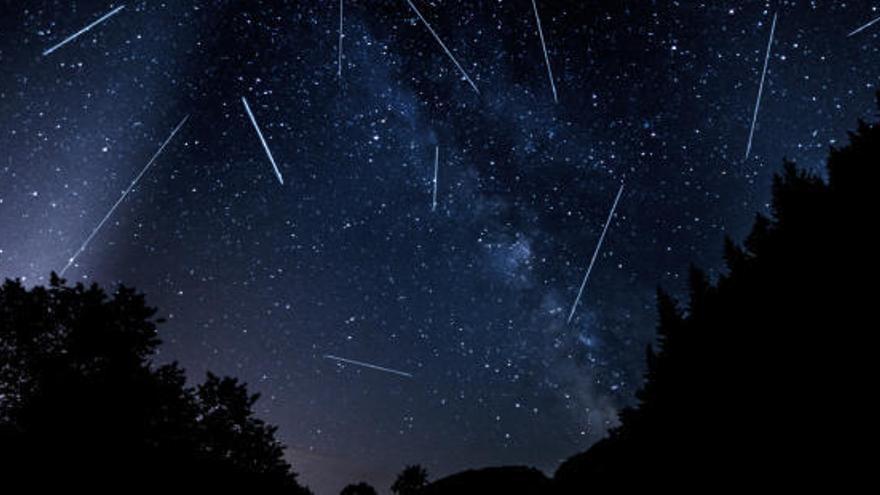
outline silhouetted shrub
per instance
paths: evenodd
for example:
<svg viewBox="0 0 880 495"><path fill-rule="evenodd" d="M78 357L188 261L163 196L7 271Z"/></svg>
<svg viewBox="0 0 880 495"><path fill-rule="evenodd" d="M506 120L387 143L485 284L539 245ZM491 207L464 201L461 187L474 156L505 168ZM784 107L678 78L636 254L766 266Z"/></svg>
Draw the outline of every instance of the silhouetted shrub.
<svg viewBox="0 0 880 495"><path fill-rule="evenodd" d="M423 487L427 485L428 479L428 474L425 468L419 465L409 465L400 473L391 487L392 492L398 495L416 495Z"/></svg>
<svg viewBox="0 0 880 495"><path fill-rule="evenodd" d="M377 495L376 490L370 485L364 482L361 482L357 484L350 484L345 487L340 493L340 495Z"/></svg>

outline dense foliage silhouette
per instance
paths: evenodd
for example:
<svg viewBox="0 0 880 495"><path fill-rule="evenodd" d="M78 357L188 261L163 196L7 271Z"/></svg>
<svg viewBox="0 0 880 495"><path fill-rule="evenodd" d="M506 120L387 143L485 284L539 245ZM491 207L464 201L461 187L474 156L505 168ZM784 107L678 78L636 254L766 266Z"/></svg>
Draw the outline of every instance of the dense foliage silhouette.
<svg viewBox="0 0 880 495"><path fill-rule="evenodd" d="M339 495L377 495L376 490L370 485L364 482L362 482L355 484L350 484L343 488Z"/></svg>
<svg viewBox="0 0 880 495"><path fill-rule="evenodd" d="M391 491L397 495L415 495L419 493L421 489L427 485L428 481L428 474L426 469L420 465L409 465L399 474L391 487Z"/></svg>
<svg viewBox="0 0 880 495"><path fill-rule="evenodd" d="M621 412L621 425L583 454L571 458L558 469L555 477L559 491L566 494L603 493L625 487L784 487L788 489L834 483L838 489L868 474L866 459L856 446L870 441L868 415L873 408L865 397L871 388L871 354L876 342L869 312L870 286L877 276L875 233L871 232L880 164L880 125L860 122L846 147L830 150L826 178L801 170L788 161L773 183L771 217L759 215L742 247L727 239L725 243L726 273L713 282L700 270L691 269L689 303L683 306L661 290L658 296L659 322L657 346L648 350L646 383L637 395L639 405Z"/></svg>
<svg viewBox="0 0 880 495"><path fill-rule="evenodd" d="M69 286L53 274L49 287L25 288L20 282L7 280L0 290L0 468L6 486L30 486L30 492L60 484L68 490L112 489L121 493L150 490L183 490L252 493L308 494L283 458L283 448L274 437L275 429L254 416L252 408L257 398L235 379L210 375L197 387L187 387L184 372L177 364L155 366L151 360L159 344L154 309L147 306L142 295L122 286L109 295L97 286Z"/></svg>

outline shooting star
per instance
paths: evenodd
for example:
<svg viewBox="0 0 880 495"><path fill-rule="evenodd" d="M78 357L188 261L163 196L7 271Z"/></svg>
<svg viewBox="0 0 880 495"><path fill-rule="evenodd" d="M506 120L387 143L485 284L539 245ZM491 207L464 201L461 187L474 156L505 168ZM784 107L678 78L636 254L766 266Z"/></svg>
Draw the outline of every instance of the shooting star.
<svg viewBox="0 0 880 495"><path fill-rule="evenodd" d="M344 0L339 0L339 20L338 53L338 77L342 77L342 68L343 46L343 24L344 20L343 15L343 4Z"/></svg>
<svg viewBox="0 0 880 495"><path fill-rule="evenodd" d="M435 146L435 155L433 188L432 211L436 211L437 203L438 180L439 160L439 146Z"/></svg>
<svg viewBox="0 0 880 495"><path fill-rule="evenodd" d="M42 56L46 56L52 53L58 49L64 46L108 19L118 13L125 8L125 5L121 5L80 30L72 35L71 35L58 44L44 51Z"/></svg>
<svg viewBox="0 0 880 495"><path fill-rule="evenodd" d="M467 73L459 63L431 26L416 7L411 0L406 0L412 9L430 32L458 69L473 89L473 90L479 94L479 90Z"/></svg>
<svg viewBox="0 0 880 495"><path fill-rule="evenodd" d="M532 0L533 7L538 29L538 31L543 51L549 79L551 86L555 103L558 103L557 91L546 46L545 40L542 29L542 26L537 7L536 0Z"/></svg>
<svg viewBox="0 0 880 495"><path fill-rule="evenodd" d="M880 17L877 17L866 24L862 26L848 34L848 37L851 37L867 29L873 25L878 22L880 22Z"/></svg>
<svg viewBox="0 0 880 495"><path fill-rule="evenodd" d="M158 150L131 183L123 192L120 197L86 239L81 246L68 261L64 268L59 273L63 277L66 272L73 264L79 255L85 251L91 241L98 233L119 206L161 154L169 143L188 120L189 114L182 119L182 120L174 129Z"/></svg>
<svg viewBox="0 0 880 495"><path fill-rule="evenodd" d="M765 80L769 62L776 26L778 13L774 13L769 39L765 56L765 59L757 97L746 150L745 159L748 159L750 155L760 104L762 97Z"/></svg>
<svg viewBox="0 0 880 495"><path fill-rule="evenodd" d="M277 165L265 139L257 122L245 97L242 97L242 101L245 109L262 144L277 177L282 186L284 183L282 175Z"/></svg>
<svg viewBox="0 0 880 495"><path fill-rule="evenodd" d="M572 321L574 314L582 296L584 290L600 251L610 224L624 190L624 184L621 184L600 236L598 243L593 254L582 283L579 289L576 299L573 304L568 319L568 324Z"/></svg>
<svg viewBox="0 0 880 495"><path fill-rule="evenodd" d="M367 363L331 355L324 355L324 358L336 361L350 364L376 370L399 375L406 377L411 378L414 376L409 373L388 368Z"/></svg>

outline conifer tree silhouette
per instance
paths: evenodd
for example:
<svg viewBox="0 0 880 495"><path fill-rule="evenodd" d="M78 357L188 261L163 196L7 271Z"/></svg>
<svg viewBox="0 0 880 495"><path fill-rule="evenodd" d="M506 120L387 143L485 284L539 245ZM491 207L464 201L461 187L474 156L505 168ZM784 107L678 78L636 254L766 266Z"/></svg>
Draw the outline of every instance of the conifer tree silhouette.
<svg viewBox="0 0 880 495"><path fill-rule="evenodd" d="M554 478L561 494L603 493L624 488L700 488L710 491L734 487L795 489L834 484L837 491L870 472L856 445L868 441L869 413L873 408L864 397L873 388L871 351L877 341L868 325L872 282L877 279L876 244L872 230L880 165L880 125L860 122L846 147L830 150L825 178L786 162L773 182L771 216L757 215L751 232L740 246L728 237L723 248L727 272L712 283L702 271L691 269L689 303L684 307L663 291L658 292L658 338L648 350L645 383L637 395L638 405L620 412L621 425L587 451L562 463Z"/></svg>

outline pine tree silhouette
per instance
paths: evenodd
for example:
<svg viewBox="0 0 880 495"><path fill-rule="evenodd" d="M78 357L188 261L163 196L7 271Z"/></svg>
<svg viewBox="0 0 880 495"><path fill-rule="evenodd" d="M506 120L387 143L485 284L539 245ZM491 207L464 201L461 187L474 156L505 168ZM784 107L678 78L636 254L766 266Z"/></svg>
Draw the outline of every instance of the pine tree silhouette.
<svg viewBox="0 0 880 495"><path fill-rule="evenodd" d="M880 165L880 125L860 122L846 147L830 150L826 179L798 168L788 160L773 182L771 217L758 215L751 232L741 246L727 238L724 253L727 272L712 284L700 270L691 269L689 303L685 309L666 293L658 292L658 339L648 351L646 377L635 407L621 411L621 425L587 451L564 462L554 477L560 494L603 493L624 488L701 488L709 492L724 488L783 488L852 487L870 471L858 445L869 441L869 396L872 355L876 339L869 329L871 283L877 278L876 245L871 229Z"/></svg>
<svg viewBox="0 0 880 495"><path fill-rule="evenodd" d="M0 466L6 486L22 486L30 493L62 485L66 490L169 491L225 492L307 494L283 457L283 448L274 437L275 429L254 417L252 407L257 398L235 379L209 375L204 383L194 388L187 387L184 370L175 364L155 366L150 361L160 343L156 330L155 309L147 307L143 296L128 288L120 287L109 296L96 285L70 287L53 274L48 287L25 288L19 281L7 281L0 289Z"/></svg>

